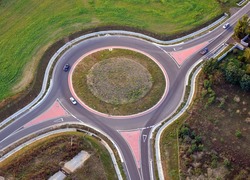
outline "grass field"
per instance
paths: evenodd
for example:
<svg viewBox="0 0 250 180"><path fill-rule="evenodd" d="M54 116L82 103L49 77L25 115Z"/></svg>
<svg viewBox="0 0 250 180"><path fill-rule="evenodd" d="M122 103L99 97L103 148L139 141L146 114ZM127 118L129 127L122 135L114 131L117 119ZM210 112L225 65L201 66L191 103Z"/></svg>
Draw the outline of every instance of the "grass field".
<svg viewBox="0 0 250 180"><path fill-rule="evenodd" d="M109 154L105 147L98 142L95 138L87 136L82 133L76 132L68 132L70 133L65 133L54 135L38 141L30 145L19 151L15 154L0 164L0 176L3 176L7 179L47 179L59 170L62 166L62 162L66 162L70 160L77 154L82 150L89 152L91 155L89 159L85 162L83 168L81 168L72 174L70 175L71 179L117 179L117 178L113 164Z"/></svg>
<svg viewBox="0 0 250 180"><path fill-rule="evenodd" d="M1 68L0 75L0 101L18 91L22 90L25 85L29 84L38 62L46 48L57 40L62 38L71 33L84 29L98 26L113 25L122 25L140 28L157 33L161 33L167 35L178 33L191 29L202 24L215 17L222 12L220 5L214 0L205 1L193 0L187 0L184 2L174 0L170 1L129 0L119 0L121 1L109 0L104 1L98 0L80 0L70 1L66 0L54 1L46 0L42 1L22 0L0 0L0 47L1 51L0 56L0 64Z"/></svg>

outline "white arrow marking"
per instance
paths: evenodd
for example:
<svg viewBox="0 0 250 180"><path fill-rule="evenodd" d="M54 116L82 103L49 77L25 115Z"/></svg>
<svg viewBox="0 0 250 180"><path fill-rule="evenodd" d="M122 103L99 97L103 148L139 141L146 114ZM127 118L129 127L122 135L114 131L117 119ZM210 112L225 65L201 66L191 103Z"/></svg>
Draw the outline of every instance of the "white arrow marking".
<svg viewBox="0 0 250 180"><path fill-rule="evenodd" d="M145 142L147 138L147 135L143 135L143 142Z"/></svg>
<svg viewBox="0 0 250 180"><path fill-rule="evenodd" d="M63 122L63 118L61 118L54 121L55 122Z"/></svg>

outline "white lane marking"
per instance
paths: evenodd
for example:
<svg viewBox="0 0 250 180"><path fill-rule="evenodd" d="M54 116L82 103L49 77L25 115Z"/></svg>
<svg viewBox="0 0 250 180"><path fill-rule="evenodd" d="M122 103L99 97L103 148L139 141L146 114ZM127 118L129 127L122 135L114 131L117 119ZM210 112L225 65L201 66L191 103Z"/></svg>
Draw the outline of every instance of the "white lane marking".
<svg viewBox="0 0 250 180"><path fill-rule="evenodd" d="M178 68L180 68L180 66L177 61L173 58L171 54L164 50L163 48L158 45L154 43L151 44L153 44L161 50L166 54L174 61ZM175 48L174 47L174 49L175 49Z"/></svg>
<svg viewBox="0 0 250 180"><path fill-rule="evenodd" d="M61 119L54 120L54 122L63 122L63 118L59 118Z"/></svg>
<svg viewBox="0 0 250 180"><path fill-rule="evenodd" d="M126 130L122 129L124 130L115 130L119 132L126 131L130 131L143 130L152 128L156 125L152 125L152 126L145 127L133 129Z"/></svg>
<svg viewBox="0 0 250 180"><path fill-rule="evenodd" d="M145 144L147 137L147 135L143 134L143 141Z"/></svg>
<svg viewBox="0 0 250 180"><path fill-rule="evenodd" d="M176 47L178 48L173 48L174 51L178 51L182 49L184 47Z"/></svg>

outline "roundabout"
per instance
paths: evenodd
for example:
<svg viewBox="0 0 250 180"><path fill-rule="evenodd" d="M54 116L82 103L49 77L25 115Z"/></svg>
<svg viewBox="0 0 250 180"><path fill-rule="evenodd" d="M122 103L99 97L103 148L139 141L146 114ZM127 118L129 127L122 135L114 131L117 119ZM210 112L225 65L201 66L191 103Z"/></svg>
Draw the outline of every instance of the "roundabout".
<svg viewBox="0 0 250 180"><path fill-rule="evenodd" d="M231 31L225 31L221 28L215 28L214 30L202 36L192 40L188 40L179 44L166 46L155 43L157 42L146 41L145 38L122 35L120 33L109 35L110 31L101 36L95 34L79 40L68 43L53 56L58 60L54 67L52 62L48 68L49 69L53 67L53 72L50 81L50 87L47 87L48 80L43 83L47 91L43 96L41 100L20 115L11 123L0 131L0 149L1 151L23 137L39 132L46 128L50 128L77 123L96 130L104 135L111 140L119 155L127 179L155 179L154 162L160 163L162 159L155 159L152 153L152 148L153 140L152 133L159 124L174 114L182 102L184 95L185 89L188 84L188 76L195 63L203 58L199 53L201 46L207 46L211 52L233 34ZM146 55L160 70L163 75L163 79L165 83L163 87L155 101L144 109L138 106L139 103L130 107L128 113L110 113L114 107L140 102L152 92L155 84L154 73L144 64L135 60L136 58L121 56L119 64L116 57L108 57L104 58L102 63L98 62L94 63L86 69L85 85L92 97L96 99L112 106L109 110L104 111L98 110L83 98L76 89L73 81L74 71L84 58L92 55L97 52L104 50L108 52L115 52L116 49L125 49L135 51L138 53ZM246 6L237 17L229 18L228 22L233 25L238 19L241 16L249 11ZM69 64L72 66L68 74L62 71L65 64ZM68 98L73 96L80 103L74 106ZM105 94L103 89L109 89L109 93ZM127 89L122 93L116 94L122 89ZM139 111L130 111L134 108L139 108ZM80 76L79 81L83 81L83 79ZM49 72L45 75L49 78ZM95 74L102 74L100 77Z"/></svg>
<svg viewBox="0 0 250 180"><path fill-rule="evenodd" d="M80 42L70 48L60 56L58 62L54 68L52 77L53 83L47 95L41 103L19 121L19 127L25 127L17 132L13 138L23 137L27 135L31 130L38 131L46 127L56 126L62 124L66 124L81 123L100 132L113 141L118 151L128 179L150 179L150 176L152 164L149 164L152 158L149 153L150 139L152 129L159 123L175 111L183 98L184 86L187 72L196 59L190 59L189 63L184 63L180 66L165 51L169 51L173 48L166 46L165 50L159 46L142 39L126 36L118 36L114 35L112 36L94 37ZM72 79L74 71L79 63L85 58L96 52L109 49L112 53L116 49L125 49L134 51L145 55L159 67L164 77L163 79L166 83L160 96L154 105L141 112L129 115L113 115L102 113L91 108L83 103L78 96L73 87ZM37 116L41 115L47 111L57 100L62 108L68 113L59 120L51 115L49 119L40 119L34 123L29 123L33 126L25 126L29 121L33 122ZM71 65L69 73L62 71L63 67L67 63ZM74 106L69 99L72 95L80 103ZM0 148L8 144L8 137L0 142ZM14 132L8 128L15 128L15 126L9 126L2 133ZM146 68L150 75L146 79L154 75L149 68ZM129 61L134 61L134 58L129 58ZM90 70L96 62L88 69ZM148 92L149 93L153 86L153 84ZM53 113L53 109L49 112ZM111 58L104 58L109 60ZM139 65L140 68L145 69Z"/></svg>
<svg viewBox="0 0 250 180"><path fill-rule="evenodd" d="M70 90L77 100L88 109L100 115L107 116L128 118L128 115L136 116L141 115L155 108L165 97L167 93L167 75L162 67L158 66L157 61L152 59L145 55L134 51L123 49L117 49L113 48L112 50L104 50L96 51L80 59L74 64L69 77Z"/></svg>

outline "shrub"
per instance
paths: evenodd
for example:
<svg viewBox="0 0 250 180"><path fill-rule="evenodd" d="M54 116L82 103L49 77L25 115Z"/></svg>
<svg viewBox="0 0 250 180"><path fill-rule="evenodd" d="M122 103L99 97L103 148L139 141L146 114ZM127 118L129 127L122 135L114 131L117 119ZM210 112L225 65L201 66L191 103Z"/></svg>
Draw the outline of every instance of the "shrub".
<svg viewBox="0 0 250 180"><path fill-rule="evenodd" d="M231 169L231 162L227 159L225 159L223 163L225 167L229 169L230 167Z"/></svg>
<svg viewBox="0 0 250 180"><path fill-rule="evenodd" d="M235 133L235 134L237 138L241 138L242 136L242 134L240 130L237 130Z"/></svg>
<svg viewBox="0 0 250 180"><path fill-rule="evenodd" d="M207 102L206 105L210 105L215 102L215 96L210 96L212 97L209 97Z"/></svg>
<svg viewBox="0 0 250 180"><path fill-rule="evenodd" d="M216 68L217 70L218 64L217 60L213 59L211 59L206 61L205 61L204 65L202 71L203 69L203 72L207 75L209 75L213 73Z"/></svg>
<svg viewBox="0 0 250 180"><path fill-rule="evenodd" d="M237 66L234 62L230 61L227 65L225 69L225 76L227 81L233 84L237 84L240 81L241 77L243 74L242 70L238 67Z"/></svg>
<svg viewBox="0 0 250 180"><path fill-rule="evenodd" d="M204 88L206 88L206 89L212 86L211 85L211 84L209 80L205 79L203 85L204 83Z"/></svg>
<svg viewBox="0 0 250 180"><path fill-rule="evenodd" d="M232 54L236 54L234 55L238 54L238 49L236 48L234 48L232 52L234 53Z"/></svg>
<svg viewBox="0 0 250 180"><path fill-rule="evenodd" d="M247 64L246 67L246 74L250 74L250 64Z"/></svg>
<svg viewBox="0 0 250 180"><path fill-rule="evenodd" d="M202 98L204 99L208 92L206 89L203 89L202 92Z"/></svg>
<svg viewBox="0 0 250 180"><path fill-rule="evenodd" d="M212 168L217 168L217 160L213 159L215 160L212 160L211 165Z"/></svg>
<svg viewBox="0 0 250 180"><path fill-rule="evenodd" d="M244 74L241 79L240 81L240 85L243 90L248 91L250 90L250 75L246 74Z"/></svg>
<svg viewBox="0 0 250 180"><path fill-rule="evenodd" d="M245 58L247 63L250 63L250 48L246 48L244 52L244 55L243 55Z"/></svg>
<svg viewBox="0 0 250 180"><path fill-rule="evenodd" d="M191 131L189 127L187 125L183 125L180 130L179 133L179 138L185 139L183 138L186 136L190 136L191 135Z"/></svg>

